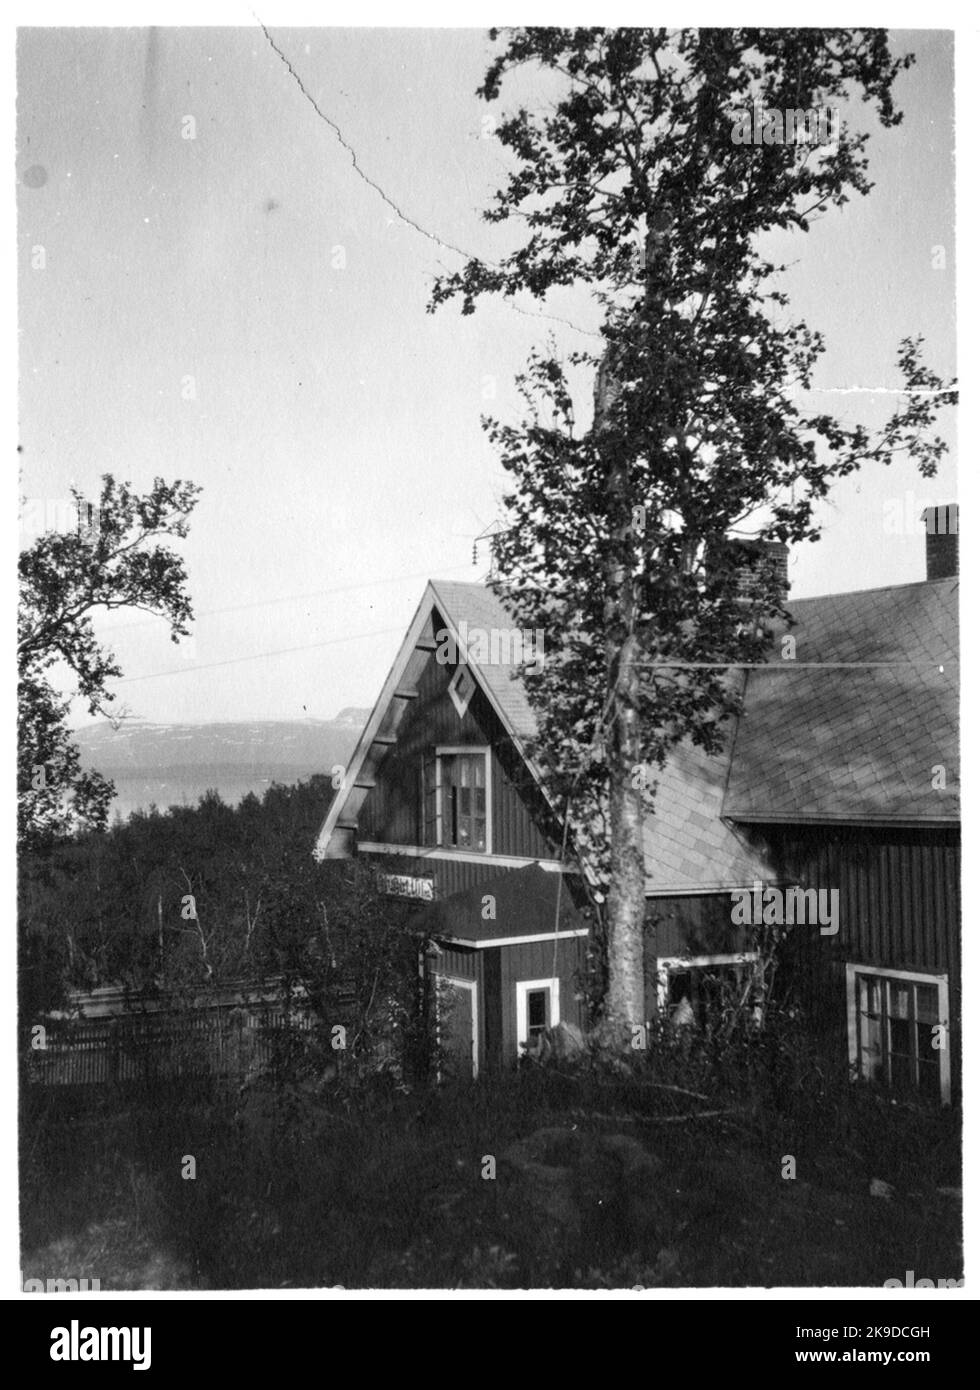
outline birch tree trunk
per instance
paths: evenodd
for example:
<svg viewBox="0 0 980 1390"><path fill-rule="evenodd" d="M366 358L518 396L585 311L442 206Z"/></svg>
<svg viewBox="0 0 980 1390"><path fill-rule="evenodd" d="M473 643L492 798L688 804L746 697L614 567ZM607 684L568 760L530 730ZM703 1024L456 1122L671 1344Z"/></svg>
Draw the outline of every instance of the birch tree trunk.
<svg viewBox="0 0 980 1390"><path fill-rule="evenodd" d="M642 760L637 660L641 657L636 632L634 567L631 563L632 504L626 463L617 459L609 472L609 513L622 519L606 566L604 615L606 635L605 650L609 707L605 746L608 774L610 849L610 881L606 914L607 944L607 988L603 1011L605 1028L612 1044L628 1045L635 1027L645 1024L643 938L645 914L644 803L641 781L634 773ZM601 365L596 382L595 427L601 429L616 385L609 359Z"/></svg>
<svg viewBox="0 0 980 1390"><path fill-rule="evenodd" d="M640 677L637 663L644 655L637 634L635 560L633 499L626 462L618 459L609 470L609 513L622 519L607 567L605 612L607 689L610 703L608 730L605 743L609 783L610 881L607 905L607 986L603 1015L610 1038L632 1043L635 1028L645 1026L645 986L644 931L646 914L644 829L645 819L644 777L642 772L643 744L640 716ZM643 267L646 280L644 305L649 324L657 321L660 304L653 270L671 223L669 211L648 208L643 244ZM618 387L614 365L608 352L599 369L596 382L594 428L602 430Z"/></svg>

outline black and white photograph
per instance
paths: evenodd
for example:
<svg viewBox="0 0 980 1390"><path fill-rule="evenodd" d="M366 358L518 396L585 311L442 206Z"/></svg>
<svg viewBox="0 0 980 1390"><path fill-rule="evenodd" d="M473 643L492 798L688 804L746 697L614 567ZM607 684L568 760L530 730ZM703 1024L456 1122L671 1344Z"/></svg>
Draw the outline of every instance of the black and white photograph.
<svg viewBox="0 0 980 1390"><path fill-rule="evenodd" d="M139 12L20 20L8 35L15 78L17 625L16 1028L19 1298L53 1295L50 1361L108 1360L105 1294L683 1299L873 1295L892 1342L798 1311L794 1360L929 1361L929 1344L894 1329L963 1296L964 1004L961 977L957 186L977 173L956 114L961 36L924 9L900 27L736 27L646 8L618 26L557 8L549 24L495 28L460 9L435 20L240 8ZM112 1327L114 1358L149 1369L149 1341Z"/></svg>

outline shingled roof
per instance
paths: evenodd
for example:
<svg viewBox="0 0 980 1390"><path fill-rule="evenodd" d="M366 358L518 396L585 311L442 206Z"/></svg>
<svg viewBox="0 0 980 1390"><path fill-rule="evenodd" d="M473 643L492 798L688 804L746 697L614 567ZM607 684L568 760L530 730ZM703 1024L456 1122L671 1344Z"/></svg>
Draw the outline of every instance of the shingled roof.
<svg viewBox="0 0 980 1390"><path fill-rule="evenodd" d="M950 824L958 821L958 750L957 579L944 579L798 601L788 605L794 621L795 661L783 660L779 648L770 668L748 672L743 714L725 726L725 747L712 757L685 741L674 750L657 782L655 804L644 831L648 894L724 891L775 877L764 849L741 822ZM505 629L517 626L496 596L481 583L432 582L414 622L419 623L433 602L453 629ZM535 716L514 665L470 663L517 744L525 745L536 734ZM410 635L354 756L354 772L360 768L414 641ZM339 801L331 808L319 840L322 848L345 809ZM935 766L945 767L946 790L933 788Z"/></svg>
<svg viewBox="0 0 980 1390"><path fill-rule="evenodd" d="M513 629L516 623L493 592L482 584L462 582L431 581L431 586L445 617L457 631L464 621L471 630ZM491 692L498 706L506 716L512 732L521 740L531 739L536 731L536 721L522 681L517 679L518 667L506 664L483 663L479 667L484 684Z"/></svg>
<svg viewBox="0 0 980 1390"><path fill-rule="evenodd" d="M515 936L552 936L556 933L588 934L588 924L577 908L569 891L565 876L544 870L536 863L506 873L426 905L418 919L429 936L472 944L497 942ZM494 896L494 918L487 921L484 906L488 892Z"/></svg>
<svg viewBox="0 0 980 1390"><path fill-rule="evenodd" d="M950 823L959 819L957 714L958 706L957 579L951 578L801 600L789 605L794 621L795 661L773 660L773 671L751 671L737 729L723 814L738 821L897 823ZM946 789L933 788L935 767L945 768Z"/></svg>
<svg viewBox="0 0 980 1390"><path fill-rule="evenodd" d="M686 742L676 748L659 779L655 808L645 831L649 892L725 889L772 875L761 850L738 832L736 822L951 823L959 819L957 712L958 705L957 618L958 579L951 578L800 600L790 604L796 661L774 657L773 670L749 672L743 714L729 725L724 751L711 757ZM432 586L449 620L487 628L512 624L498 598L481 584L437 583ZM535 716L513 667L485 665L480 671L521 740L534 735ZM945 767L946 790L933 788L935 766Z"/></svg>
<svg viewBox="0 0 980 1390"><path fill-rule="evenodd" d="M772 867L738 830L721 819L722 804L728 773L734 725L729 725L725 750L713 758L686 742L676 749L656 781L655 809L645 827L646 892L700 892L752 885L758 879L772 879ZM437 582L431 585L445 616L458 629L464 619L470 629L490 629L515 626L501 602L490 590L480 584ZM515 666L482 664L478 671L519 739L527 741L536 733L536 720Z"/></svg>
<svg viewBox="0 0 980 1390"><path fill-rule="evenodd" d="M723 818L722 809L735 729L731 720L727 727L727 744L721 753L710 756L686 740L673 750L657 783L653 811L646 820L644 840L647 894L679 894L726 890L753 885L757 880L773 882L777 875L762 846L751 844L737 826Z"/></svg>

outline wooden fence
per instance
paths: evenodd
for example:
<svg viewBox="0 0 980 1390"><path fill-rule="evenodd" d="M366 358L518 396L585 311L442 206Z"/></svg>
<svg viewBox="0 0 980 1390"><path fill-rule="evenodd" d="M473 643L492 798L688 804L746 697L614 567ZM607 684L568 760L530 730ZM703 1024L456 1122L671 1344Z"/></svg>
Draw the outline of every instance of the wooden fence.
<svg viewBox="0 0 980 1390"><path fill-rule="evenodd" d="M173 1013L139 1013L45 1024L43 1045L31 1048L28 1067L29 1081L42 1085L78 1085L123 1082L144 1082L161 1077L206 1077L244 1078L271 1067L310 1037L315 1021L311 1012L272 1007L259 1010L216 1008Z"/></svg>

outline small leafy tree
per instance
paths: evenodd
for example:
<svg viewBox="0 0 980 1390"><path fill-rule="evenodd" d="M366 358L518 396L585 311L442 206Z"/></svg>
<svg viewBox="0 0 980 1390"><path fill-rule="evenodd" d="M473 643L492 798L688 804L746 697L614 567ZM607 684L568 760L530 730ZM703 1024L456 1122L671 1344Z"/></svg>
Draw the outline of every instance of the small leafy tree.
<svg viewBox="0 0 980 1390"><path fill-rule="evenodd" d="M604 1014L614 1039L643 1023L644 827L665 758L682 739L717 752L724 722L740 705L743 683L732 668L766 660L786 602L765 544L818 539L814 508L837 481L869 462L886 463L903 452L932 477L947 445L931 432L940 408L956 399L951 387L923 364L920 339L904 339L897 354L904 391L893 417L878 435L801 403L824 345L819 332L789 318L778 266L761 254L760 237L771 231L807 232L817 216L869 191L867 139L842 120L836 141L739 143L747 113L872 104L884 128L899 124L891 86L913 59L892 57L885 34L877 30L519 28L507 31L478 95L494 102L509 74L530 64L562 87L557 101L542 111L521 107L496 126L515 167L484 217L493 222L521 219L528 235L499 265L475 261L437 281L431 308L458 298L466 315L485 294L546 296L556 286L587 285L603 312L602 344L562 359L554 347L535 352L519 382L527 409L519 423L484 421L510 479L504 522L494 541L495 587L522 626L544 630L550 649L544 671L525 682L538 718L536 756L594 891L594 906L605 940ZM757 545L751 608L743 593L743 554L724 543L740 527ZM575 417L576 371L595 374L593 418Z"/></svg>
<svg viewBox="0 0 980 1390"><path fill-rule="evenodd" d="M370 1059L371 1068L390 1063L399 1071L407 1060L414 1066L420 942L407 925L413 905L393 903L380 892L376 867L361 861L317 863L306 854L302 862L292 862L286 875L271 886L269 905L269 951L277 972L290 986L299 984L316 1020L322 1062L339 1066L358 1065Z"/></svg>
<svg viewBox="0 0 980 1390"><path fill-rule="evenodd" d="M93 713L111 717L114 698L108 683L122 674L111 652L97 641L91 621L95 611L132 608L168 619L174 643L187 634L192 614L183 560L157 538L183 538L200 488L189 482L166 483L159 477L145 496L107 474L103 478L97 506L91 507L77 489L71 490L80 522L74 531L47 531L21 553L19 563L20 595L18 626L19 699L18 786L18 834L21 847L39 848L81 828L104 828L113 792L112 784L95 771L83 770L66 722L71 701L58 692L55 679L60 667Z"/></svg>

